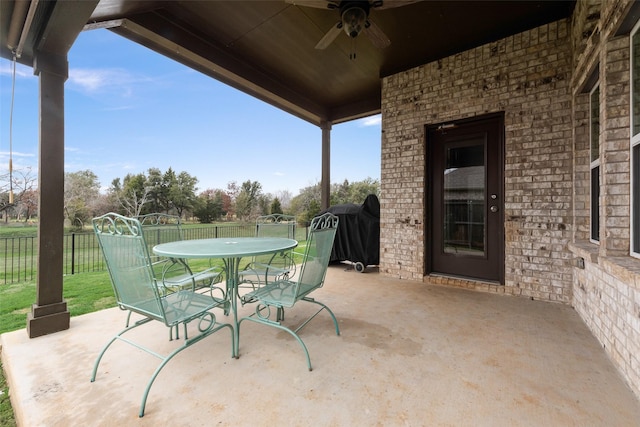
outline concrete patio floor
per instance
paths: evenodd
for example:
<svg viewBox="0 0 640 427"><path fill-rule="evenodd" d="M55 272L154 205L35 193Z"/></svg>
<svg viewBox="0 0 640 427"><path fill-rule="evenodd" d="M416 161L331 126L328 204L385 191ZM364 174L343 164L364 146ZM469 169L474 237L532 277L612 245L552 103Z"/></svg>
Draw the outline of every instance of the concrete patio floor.
<svg viewBox="0 0 640 427"><path fill-rule="evenodd" d="M329 316L322 312L302 332L314 369L309 373L299 344L286 333L249 322L241 324L240 359L232 359L229 333L224 329L178 355L161 372L150 391L144 418L137 418L144 387L158 363L157 359L123 343L117 343L106 353L94 384L89 381L95 357L109 338L125 325L125 313L115 308L72 318L70 330L30 340L24 329L1 335L2 358L18 423L22 426L256 426L261 425L310 426L640 426L640 402L615 369L605 353L572 308L568 306L387 278L370 269L361 274L337 264L329 268L325 287L315 293L315 297L331 306L339 320L342 336L335 336ZM145 325L136 332L138 338L152 344L160 352L170 351L177 343L168 341L168 332L163 325ZM308 308L303 303L287 312L287 322L295 323ZM249 313L252 308L244 306L240 313Z"/></svg>

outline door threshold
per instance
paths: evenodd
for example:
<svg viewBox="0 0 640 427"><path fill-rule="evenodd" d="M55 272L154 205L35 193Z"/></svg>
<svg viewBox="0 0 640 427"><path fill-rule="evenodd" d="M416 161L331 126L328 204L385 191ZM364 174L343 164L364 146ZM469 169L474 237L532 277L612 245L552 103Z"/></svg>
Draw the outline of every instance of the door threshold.
<svg viewBox="0 0 640 427"><path fill-rule="evenodd" d="M457 286L469 287L484 286L493 286L504 287L504 285L498 281L462 276L440 273L430 273L425 276L425 280L439 284L447 284ZM465 286L464 282L465 282L473 286ZM461 282L463 283L450 283L448 282Z"/></svg>

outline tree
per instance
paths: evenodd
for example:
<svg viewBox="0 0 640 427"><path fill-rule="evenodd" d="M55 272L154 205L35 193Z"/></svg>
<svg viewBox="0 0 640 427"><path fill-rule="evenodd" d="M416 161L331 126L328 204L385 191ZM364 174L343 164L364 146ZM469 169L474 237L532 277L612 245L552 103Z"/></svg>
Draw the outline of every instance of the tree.
<svg viewBox="0 0 640 427"><path fill-rule="evenodd" d="M289 209L293 196L291 192L288 190L281 190L283 191L279 191L275 192L274 197L275 198L279 199L281 205L283 210L285 210Z"/></svg>
<svg viewBox="0 0 640 427"><path fill-rule="evenodd" d="M223 209L223 201L226 194L221 190L213 190L209 189L199 194L197 204L194 210L194 216L202 223L210 223L221 218L226 213Z"/></svg>
<svg viewBox="0 0 640 427"><path fill-rule="evenodd" d="M240 192L240 188L236 181L232 181L227 184L227 193L230 199L230 204L227 209L228 215L233 216L236 212L236 204L237 198Z"/></svg>
<svg viewBox="0 0 640 427"><path fill-rule="evenodd" d="M140 215L143 207L149 200L149 196L150 188L147 184L147 180L144 173L135 175L127 173L121 185L119 177L113 180L110 190L127 216L136 216Z"/></svg>
<svg viewBox="0 0 640 427"><path fill-rule="evenodd" d="M234 202L241 190L236 181L232 181L228 183L227 184L227 193L231 198Z"/></svg>
<svg viewBox="0 0 640 427"><path fill-rule="evenodd" d="M234 210L233 201L232 197L226 192L220 190L220 196L222 200L222 215L228 216L233 214Z"/></svg>
<svg viewBox="0 0 640 427"><path fill-rule="evenodd" d="M368 178L362 181L350 183L346 179L340 184L333 184L331 187L331 195L330 200L332 205L351 203L360 204L364 203L367 195L372 194L379 195L380 191L379 181ZM321 196L321 192L320 183L302 189L299 195L293 198L289 209L291 214L296 216L299 222L303 223L311 219L320 212Z"/></svg>
<svg viewBox="0 0 640 427"><path fill-rule="evenodd" d="M187 210L192 210L197 207L196 185L199 180L186 172L176 174L171 167L164 174L157 168L149 168L147 177L144 173L126 175L121 183L119 178L114 179L109 190L109 196L116 200L125 215L132 216L137 216L144 213L163 212L169 213L173 209L177 215L182 217Z"/></svg>
<svg viewBox="0 0 640 427"><path fill-rule="evenodd" d="M35 193L36 197L35 206L32 206L32 211L37 210L37 176L33 175L31 166L25 168L16 170L11 173L7 172L0 175L0 213L5 212L5 221L8 221L10 211L20 210L23 199L31 197ZM12 198L9 193L13 194Z"/></svg>
<svg viewBox="0 0 640 427"><path fill-rule="evenodd" d="M31 219L33 214L37 213L39 195L38 190L30 189L22 193L19 203L17 205L18 211L17 215L19 219L22 216L24 216L24 221L26 222Z"/></svg>
<svg viewBox="0 0 640 427"><path fill-rule="evenodd" d="M64 204L65 214L72 225L81 228L95 213L93 207L93 203L98 199L100 192L100 184L96 174L89 170L81 170L83 171L65 173L64 186Z"/></svg>
<svg viewBox="0 0 640 427"><path fill-rule="evenodd" d="M308 212L315 210L315 208L320 206L321 196L321 190L320 183L316 183L315 185L309 186L302 189L299 194L293 198L289 209L291 214L297 217L298 222L304 224L308 218Z"/></svg>
<svg viewBox="0 0 640 427"><path fill-rule="evenodd" d="M258 200L261 193L261 184L256 181L245 181L242 185L239 193L236 199L236 214L240 219L245 220L251 216L254 210L258 205Z"/></svg>
<svg viewBox="0 0 640 427"><path fill-rule="evenodd" d="M258 196L257 205L252 211L252 216L257 216L266 215L270 213L270 206L272 202L270 195L262 194Z"/></svg>
<svg viewBox="0 0 640 427"><path fill-rule="evenodd" d="M318 215L321 211L321 206L319 201L314 199L315 200L311 200L310 204L308 209L303 216L303 223L309 224L314 217Z"/></svg>
<svg viewBox="0 0 640 427"><path fill-rule="evenodd" d="M330 205L335 205L348 203L352 203L350 200L350 186L349 181L345 179L342 184L334 184L331 186L330 201Z"/></svg>
<svg viewBox="0 0 640 427"><path fill-rule="evenodd" d="M368 195L373 194L379 197L380 193L380 184L378 180L374 180L371 178L366 178L365 180L357 182L352 183L349 190L350 196L350 200L354 203L362 204L365 200Z"/></svg>
<svg viewBox="0 0 640 427"><path fill-rule="evenodd" d="M92 207L95 211L94 215L97 216L102 215L109 212L121 212L121 206L114 194L110 190L105 194L100 194L97 199L93 204L92 202Z"/></svg>
<svg viewBox="0 0 640 427"><path fill-rule="evenodd" d="M169 208L169 203L168 188L166 184L165 178L159 168L149 168L147 172L147 184L149 187L149 200L145 209L148 213L159 212L168 212Z"/></svg>
<svg viewBox="0 0 640 427"><path fill-rule="evenodd" d="M215 200L216 204L219 204L220 208L220 210L219 215L215 218L217 219L221 219L222 217L227 215L227 210L226 206L230 205L229 204L230 197L222 190L218 189L216 189L214 193L215 193Z"/></svg>
<svg viewBox="0 0 640 427"><path fill-rule="evenodd" d="M372 194L379 195L380 189L380 185L378 181L367 177L365 180L352 183L346 180L341 184L333 184L331 187L330 205L346 204L349 203L362 204L368 195Z"/></svg>
<svg viewBox="0 0 640 427"><path fill-rule="evenodd" d="M168 190L168 197L171 207L175 209L180 218L185 210L193 209L196 205L197 197L195 193L197 189L196 185L198 181L197 179L186 172L181 172L176 176L174 172L170 168L165 175L165 177L169 177L165 180Z"/></svg>
<svg viewBox="0 0 640 427"><path fill-rule="evenodd" d="M276 197L271 204L270 211L271 214L283 214L283 211L280 202L280 200Z"/></svg>

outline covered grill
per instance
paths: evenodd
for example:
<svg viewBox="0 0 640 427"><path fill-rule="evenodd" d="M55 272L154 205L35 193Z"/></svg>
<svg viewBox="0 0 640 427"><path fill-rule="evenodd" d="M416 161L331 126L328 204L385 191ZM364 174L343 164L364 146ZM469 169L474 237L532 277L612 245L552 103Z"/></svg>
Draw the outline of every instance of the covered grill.
<svg viewBox="0 0 640 427"><path fill-rule="evenodd" d="M376 195L371 194L367 197L362 205L352 204L344 204L331 206L327 211L339 217L339 223L332 250L330 261L335 262L349 261L353 263L356 271L363 272L366 266L379 265L380 229L380 204Z"/></svg>

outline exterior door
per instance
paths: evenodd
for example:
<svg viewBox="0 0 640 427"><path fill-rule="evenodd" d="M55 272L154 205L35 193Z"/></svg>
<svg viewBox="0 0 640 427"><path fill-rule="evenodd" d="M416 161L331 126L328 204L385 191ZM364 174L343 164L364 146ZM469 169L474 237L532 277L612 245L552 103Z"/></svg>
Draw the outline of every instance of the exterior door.
<svg viewBox="0 0 640 427"><path fill-rule="evenodd" d="M430 233L426 240L426 271L436 273L473 278L504 283L504 224L503 207L504 133L503 114L427 127L427 153L428 157L426 210Z"/></svg>

